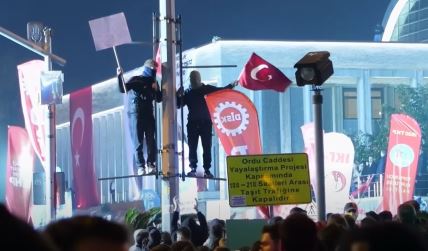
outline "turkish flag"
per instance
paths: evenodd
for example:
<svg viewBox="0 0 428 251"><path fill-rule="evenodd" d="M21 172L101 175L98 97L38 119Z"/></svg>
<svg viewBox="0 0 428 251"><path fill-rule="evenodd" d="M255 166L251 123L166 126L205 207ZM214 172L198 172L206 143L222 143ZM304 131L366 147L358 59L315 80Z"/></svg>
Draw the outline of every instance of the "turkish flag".
<svg viewBox="0 0 428 251"><path fill-rule="evenodd" d="M239 77L239 83L244 87L251 90L261 90L270 89L275 90L279 92L284 92L291 83L291 81L277 68L256 54L254 52L246 64Z"/></svg>

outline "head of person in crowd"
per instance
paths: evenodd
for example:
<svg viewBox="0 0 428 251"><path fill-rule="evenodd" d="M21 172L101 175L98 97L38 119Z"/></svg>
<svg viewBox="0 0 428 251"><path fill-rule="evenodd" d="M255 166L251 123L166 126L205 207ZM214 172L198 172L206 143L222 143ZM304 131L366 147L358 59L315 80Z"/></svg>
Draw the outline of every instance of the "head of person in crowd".
<svg viewBox="0 0 428 251"><path fill-rule="evenodd" d="M416 251L423 251L427 250L421 237L420 233L418 233L413 229L403 224L396 222L387 222L375 225L354 230L348 233L337 250L340 251L352 251L356 250L361 251L391 251L395 250Z"/></svg>
<svg viewBox="0 0 428 251"><path fill-rule="evenodd" d="M377 225L378 222L372 217L371 216L367 216L365 217L361 220L360 225L362 227L368 227Z"/></svg>
<svg viewBox="0 0 428 251"><path fill-rule="evenodd" d="M318 238L320 241L324 251L334 251L339 244L339 242L344 234L345 234L347 230L346 230L341 226L337 224L329 224L324 228L318 231Z"/></svg>
<svg viewBox="0 0 428 251"><path fill-rule="evenodd" d="M128 251L128 232L122 225L112 222L111 222L99 217L87 216L78 216L70 218L63 219L49 224L44 231L44 234L62 251L124 251Z"/></svg>
<svg viewBox="0 0 428 251"><path fill-rule="evenodd" d="M170 233L165 231L164 231L162 232L161 233L161 244L164 244L170 246L172 245L172 238Z"/></svg>
<svg viewBox="0 0 428 251"><path fill-rule="evenodd" d="M189 228L185 226L180 226L182 227L179 227L176 233L176 241L191 241L191 232Z"/></svg>
<svg viewBox="0 0 428 251"><path fill-rule="evenodd" d="M348 226L347 222L344 217L340 214L333 214L328 218L327 225L327 226L331 225L335 225L345 230L349 229L349 224Z"/></svg>
<svg viewBox="0 0 428 251"><path fill-rule="evenodd" d="M302 214L307 215L307 211L299 207L294 207L290 210L290 214Z"/></svg>
<svg viewBox="0 0 428 251"><path fill-rule="evenodd" d="M301 214L292 214L287 217L280 226L281 250L294 251L315 251L319 247L319 243L317 237L317 230L314 221L309 218L305 215Z"/></svg>
<svg viewBox="0 0 428 251"><path fill-rule="evenodd" d="M352 202L349 202L345 204L344 209L344 214L346 214L351 215L356 221L358 217L358 207L356 203Z"/></svg>
<svg viewBox="0 0 428 251"><path fill-rule="evenodd" d="M418 201L416 200L408 200L410 201L406 201L405 204L409 204L413 206L417 214L420 212L420 205Z"/></svg>
<svg viewBox="0 0 428 251"><path fill-rule="evenodd" d="M174 243L173 244L171 247L171 251L196 251L196 250L193 244L189 241L178 241Z"/></svg>
<svg viewBox="0 0 428 251"><path fill-rule="evenodd" d="M417 223L417 216L415 208L409 203L402 203L398 208L397 214L398 218L399 221L404 224L408 224L412 225Z"/></svg>
<svg viewBox="0 0 428 251"><path fill-rule="evenodd" d="M148 243L147 245L149 249L150 249L160 244L161 244L161 233L157 228L153 228L149 231L148 238Z"/></svg>
<svg viewBox="0 0 428 251"><path fill-rule="evenodd" d="M54 244L34 229L28 224L14 215L10 213L4 205L0 203L0 234L1 244L4 250L20 250L43 251L60 251L54 245Z"/></svg>
<svg viewBox="0 0 428 251"><path fill-rule="evenodd" d="M344 214L343 216L350 230L354 229L358 227L356 223L356 220L350 215Z"/></svg>
<svg viewBox="0 0 428 251"><path fill-rule="evenodd" d="M195 70L190 72L190 79L191 87L192 89L196 89L202 86L201 77L200 72Z"/></svg>
<svg viewBox="0 0 428 251"><path fill-rule="evenodd" d="M160 244L150 249L150 251L171 251L171 247L168 245L162 244Z"/></svg>
<svg viewBox="0 0 428 251"><path fill-rule="evenodd" d="M281 216L275 216L273 217L268 220L268 224L271 225L277 224L281 222L283 219Z"/></svg>
<svg viewBox="0 0 428 251"><path fill-rule="evenodd" d="M224 220L216 219L215 219L211 221L209 225L209 235L208 239L205 244L206 246L212 250L216 247L219 246L219 242L225 235L225 224Z"/></svg>
<svg viewBox="0 0 428 251"><path fill-rule="evenodd" d="M380 219L379 216L376 212L372 211L370 211L366 213L366 217L370 217L377 221L377 223Z"/></svg>
<svg viewBox="0 0 428 251"><path fill-rule="evenodd" d="M279 226L279 222L278 224L270 225L265 225L262 230L260 241L260 251L280 251L280 247L281 247L280 243Z"/></svg>
<svg viewBox="0 0 428 251"><path fill-rule="evenodd" d="M140 250L146 245L148 238L148 231L143 229L138 229L133 232L134 241L134 245L130 248L136 250Z"/></svg>
<svg viewBox="0 0 428 251"><path fill-rule="evenodd" d="M391 212L389 211L383 211L378 214L379 217L379 221L382 222L392 221L393 217Z"/></svg>

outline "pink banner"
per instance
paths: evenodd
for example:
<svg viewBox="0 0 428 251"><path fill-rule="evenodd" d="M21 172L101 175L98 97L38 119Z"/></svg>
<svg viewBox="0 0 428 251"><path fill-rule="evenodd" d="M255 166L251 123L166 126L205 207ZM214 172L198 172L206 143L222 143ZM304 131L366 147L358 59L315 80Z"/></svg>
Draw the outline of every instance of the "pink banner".
<svg viewBox="0 0 428 251"><path fill-rule="evenodd" d="M31 216L31 198L32 184L34 160L34 152L27 133L25 129L20 127L10 126L8 129L8 146L6 172L6 206L10 212L27 222L30 222Z"/></svg>
<svg viewBox="0 0 428 251"><path fill-rule="evenodd" d="M77 207L83 209L93 206L99 205L100 201L97 189L97 184L93 159L92 126L92 121L91 117L92 113L92 92L91 87L88 87L70 94L70 126L72 158L73 173L74 187Z"/></svg>
<svg viewBox="0 0 428 251"><path fill-rule="evenodd" d="M398 206L404 202L413 198L415 180L421 140L421 132L418 124L412 117L402 114L393 114L391 116L389 140L383 190L383 210L388 210L395 214L396 214Z"/></svg>
<svg viewBox="0 0 428 251"><path fill-rule="evenodd" d="M349 201L349 194L352 177L353 164L354 160L354 147L351 139L347 136L341 133L332 132L324 134L324 173L325 177L326 211L333 213L341 213L345 204Z"/></svg>
<svg viewBox="0 0 428 251"><path fill-rule="evenodd" d="M30 141L33 146L34 150L44 166L45 160L45 127L44 123L45 117L45 108L39 103L40 83L40 77L41 73L44 68L44 62L39 60L33 60L17 66L18 71L21 101L25 125Z"/></svg>

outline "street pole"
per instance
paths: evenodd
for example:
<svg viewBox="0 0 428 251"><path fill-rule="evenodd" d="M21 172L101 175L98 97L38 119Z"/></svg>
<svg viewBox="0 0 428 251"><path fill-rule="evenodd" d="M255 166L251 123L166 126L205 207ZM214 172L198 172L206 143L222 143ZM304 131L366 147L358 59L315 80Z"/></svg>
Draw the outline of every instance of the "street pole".
<svg viewBox="0 0 428 251"><path fill-rule="evenodd" d="M170 209L175 196L178 200L179 190L179 178L175 175L178 171L177 138L177 119L176 96L176 81L175 77L176 73L176 38L175 15L175 0L160 0L160 18L161 22L160 29L160 43L166 43L166 50L162 50L162 59L167 59L163 65L162 70L162 93L163 91L162 114L162 174L163 172L161 204L162 212L162 231L171 231L171 214Z"/></svg>
<svg viewBox="0 0 428 251"><path fill-rule="evenodd" d="M325 185L324 162L324 152L323 137L322 114L322 108L323 98L321 94L321 90L322 90L319 86L313 85L312 90L314 93L313 97L314 119L315 141L316 154L315 155L316 163L317 191L316 198L318 213L318 221L324 221L326 216L325 193Z"/></svg>
<svg viewBox="0 0 428 251"><path fill-rule="evenodd" d="M46 164L45 168L46 176L46 188L47 210L49 214L49 219L53 221L56 217L56 181L55 179L56 165L56 109L55 104L47 104L47 117L45 121L47 121L48 126L44 127L47 129L46 138L47 145L46 156ZM49 27L45 27L43 31L45 40L44 47L45 51L52 53L51 29ZM45 71L52 71L52 65L51 58L48 54L48 56L44 56L45 66Z"/></svg>

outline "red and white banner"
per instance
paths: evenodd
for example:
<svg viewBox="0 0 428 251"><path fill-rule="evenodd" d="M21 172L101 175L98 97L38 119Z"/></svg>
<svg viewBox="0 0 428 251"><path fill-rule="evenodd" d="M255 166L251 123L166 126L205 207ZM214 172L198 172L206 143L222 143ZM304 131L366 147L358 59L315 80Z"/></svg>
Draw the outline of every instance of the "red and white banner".
<svg viewBox="0 0 428 251"><path fill-rule="evenodd" d="M226 89L209 94L205 97L208 108L217 134L227 155L240 155L261 154L262 150L260 138L258 115L256 108L249 98L242 93L231 89ZM269 212L268 207L263 207L258 207L258 209L265 218L269 218Z"/></svg>
<svg viewBox="0 0 428 251"><path fill-rule="evenodd" d="M45 121L45 108L41 105L39 100L40 86L40 77L44 67L44 62L40 60L33 60L17 66L19 80L21 101L25 125L27 131L32 145L33 145L34 150L44 166L46 154L45 137L46 133L44 119Z"/></svg>
<svg viewBox="0 0 428 251"><path fill-rule="evenodd" d="M355 151L354 150L354 146L351 139L347 136L341 133L332 132L324 134L324 164L325 186L325 191L326 211L333 213L341 213L345 204L349 201L349 194L352 177L353 164Z"/></svg>
<svg viewBox="0 0 428 251"><path fill-rule="evenodd" d="M32 185L34 161L34 151L30 142L27 132L24 128L13 126L8 127L8 145L6 171L6 206L10 212L19 217L26 222L30 222L31 214L31 199Z"/></svg>
<svg viewBox="0 0 428 251"><path fill-rule="evenodd" d="M210 112L214 127L219 138L227 155L237 155L260 154L262 153L259 130L259 126L257 110L249 98L242 93L231 89L226 89L209 94L205 97L208 108Z"/></svg>
<svg viewBox="0 0 428 251"><path fill-rule="evenodd" d="M243 87L252 90L263 90L268 89L275 90L279 92L284 92L291 82L280 70L259 56L255 53L252 54L241 73L238 81Z"/></svg>
<svg viewBox="0 0 428 251"><path fill-rule="evenodd" d="M391 116L389 140L383 190L383 210L388 210L395 214L396 214L398 206L404 202L412 199L413 197L415 180L421 140L421 131L419 125L412 117L402 114L392 114Z"/></svg>
<svg viewBox="0 0 428 251"><path fill-rule="evenodd" d="M72 156L73 176L76 201L77 207L81 209L99 205L100 201L98 191L93 159L92 126L92 121L91 117L92 113L92 93L91 86L77 91L70 94L70 132Z"/></svg>

